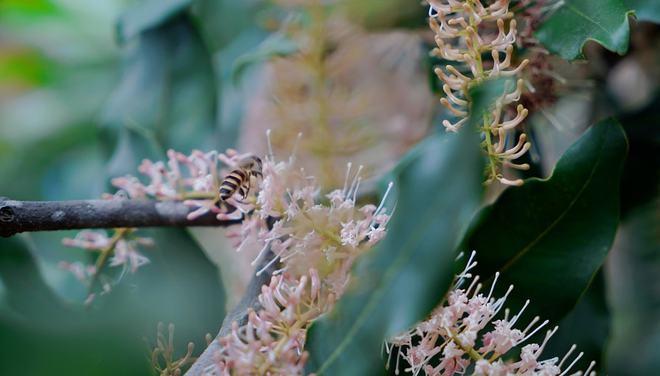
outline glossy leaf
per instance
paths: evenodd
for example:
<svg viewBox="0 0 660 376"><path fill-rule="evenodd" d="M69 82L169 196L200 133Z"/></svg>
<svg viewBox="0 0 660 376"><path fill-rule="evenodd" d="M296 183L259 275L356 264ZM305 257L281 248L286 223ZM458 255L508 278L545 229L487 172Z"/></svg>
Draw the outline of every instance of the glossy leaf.
<svg viewBox="0 0 660 376"><path fill-rule="evenodd" d="M528 179L523 186L507 189L494 204L482 210L471 229L465 250L476 250L479 264L476 273L486 281L492 281L496 271L502 272L497 284L499 290L504 290L512 283L515 287L508 306L516 310L526 298L533 302L527 312L557 321L573 308L603 262L611 246L619 220L619 182L627 148L626 138L621 127L613 120L605 120L592 127L573 145L567 150L557 164L551 177L547 179Z"/></svg>
<svg viewBox="0 0 660 376"><path fill-rule="evenodd" d="M623 0L630 9L634 10L636 18L641 21L647 21L651 22L660 23L660 1L654 0Z"/></svg>
<svg viewBox="0 0 660 376"><path fill-rule="evenodd" d="M478 137L473 127L467 127L457 134L445 133L432 135L405 157L394 170L392 176L396 190L396 212L389 225L388 234L383 242L359 261L354 269L353 284L331 313L311 326L306 348L311 354L307 369L318 374L371 375L382 374L384 367L379 351L384 340L403 331L428 315L444 296L454 273L456 246L480 202L482 186L482 160L480 156ZM475 113L482 113L492 101L494 93L501 93L502 82L496 80L470 95L475 99Z"/></svg>
<svg viewBox="0 0 660 376"><path fill-rule="evenodd" d="M541 26L536 35L543 45L553 53L560 55L564 59L571 60L582 57L582 49L587 40L592 40L602 45L606 48L621 55L627 52L629 43L629 27L628 16L633 14L622 0L565 0L563 5L547 20Z"/></svg>

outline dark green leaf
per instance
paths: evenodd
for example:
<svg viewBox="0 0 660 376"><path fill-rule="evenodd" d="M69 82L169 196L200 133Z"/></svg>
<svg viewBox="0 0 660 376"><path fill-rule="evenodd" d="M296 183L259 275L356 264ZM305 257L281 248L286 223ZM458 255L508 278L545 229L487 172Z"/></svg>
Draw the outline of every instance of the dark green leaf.
<svg viewBox="0 0 660 376"><path fill-rule="evenodd" d="M457 134L436 134L431 136L404 158L392 174L397 193L396 213L390 223L387 236L383 242L357 263L354 269L354 283L330 314L314 324L310 330L307 349L310 353L309 371L333 375L359 375L382 374L384 365L380 355L381 345L386 338L401 332L426 316L444 296L454 273L455 247L479 203L481 195L481 161L477 135L470 126ZM481 114L493 98L479 93L473 93L478 99L474 112ZM502 92L488 88L485 92ZM496 81L496 88L502 89Z"/></svg>
<svg viewBox="0 0 660 376"><path fill-rule="evenodd" d="M659 202L657 200L632 212L621 225L607 269L609 300L613 317L613 331L608 348L607 367L610 375L655 375L660 368L660 296L658 292L658 275L660 275L660 238L658 234L658 214L660 210Z"/></svg>
<svg viewBox="0 0 660 376"><path fill-rule="evenodd" d="M630 144L630 152L624 168L621 191L622 216L624 218L637 207L642 206L657 198L660 188L660 126L660 113L657 109L660 105L660 92L650 103L640 110L622 115L620 119Z"/></svg>
<svg viewBox="0 0 660 376"><path fill-rule="evenodd" d="M146 0L138 3L134 6L128 9L125 13L121 15L117 23L117 35L121 43L129 40L148 30L159 26L165 23L192 4L190 0Z"/></svg>
<svg viewBox="0 0 660 376"><path fill-rule="evenodd" d="M610 314L606 301L604 272L600 270L587 290L573 310L559 322L559 328L546 347L545 354L562 357L570 348L574 344L578 346L576 351L585 353L582 357L571 370L586 370L592 361L596 361L595 371L603 368L604 351L610 332Z"/></svg>
<svg viewBox="0 0 660 376"><path fill-rule="evenodd" d="M636 18L642 21L647 21L651 22L660 23L660 1L654 0L624 0L625 4L631 9L635 11Z"/></svg>
<svg viewBox="0 0 660 376"><path fill-rule="evenodd" d="M49 318L61 317L66 313L65 306L42 278L41 273L28 243L29 237L14 237L10 238L0 238L0 278L6 290L6 298L10 309L22 317L44 323Z"/></svg>
<svg viewBox="0 0 660 376"><path fill-rule="evenodd" d="M232 76L234 82L238 81L246 69L253 64L261 63L269 60L275 57L281 57L291 55L299 50L297 44L282 33L275 33L263 41L255 50L243 55L236 59Z"/></svg>
<svg viewBox="0 0 660 376"><path fill-rule="evenodd" d="M622 0L565 0L563 5L547 20L543 24L536 34L541 43L551 51L568 60L572 60L582 56L581 51L587 40L593 40L610 50L622 55L628 50L629 40L629 27L628 16L632 13Z"/></svg>
<svg viewBox="0 0 660 376"><path fill-rule="evenodd" d="M486 280L491 280L496 271L502 272L498 285L502 291L512 283L515 287L510 306L515 310L527 298L533 302L528 312L553 320L558 320L571 310L602 264L611 246L619 220L619 182L627 147L624 132L615 120L606 120L592 127L562 156L549 180L530 179L521 187L507 189L492 206L484 208L470 230L466 250L476 250L479 263L476 273Z"/></svg>

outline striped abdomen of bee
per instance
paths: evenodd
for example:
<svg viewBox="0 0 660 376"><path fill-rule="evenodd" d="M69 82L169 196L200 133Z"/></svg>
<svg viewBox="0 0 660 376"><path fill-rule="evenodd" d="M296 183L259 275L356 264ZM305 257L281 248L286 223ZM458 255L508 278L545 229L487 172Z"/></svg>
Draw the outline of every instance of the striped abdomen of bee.
<svg viewBox="0 0 660 376"><path fill-rule="evenodd" d="M231 197L237 192L241 195L242 199L246 199L251 187L251 178L254 177L256 178L262 176L262 164L261 159L255 156L251 156L241 163L238 168L234 170L225 177L220 185L219 194L220 201L225 201Z"/></svg>

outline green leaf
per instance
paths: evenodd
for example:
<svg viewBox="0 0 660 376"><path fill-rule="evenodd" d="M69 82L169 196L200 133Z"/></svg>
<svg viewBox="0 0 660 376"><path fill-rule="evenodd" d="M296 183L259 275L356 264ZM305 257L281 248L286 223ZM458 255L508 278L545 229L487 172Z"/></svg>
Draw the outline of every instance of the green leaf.
<svg viewBox="0 0 660 376"><path fill-rule="evenodd" d="M658 276L660 272L660 239L658 235L658 213L660 213L660 201L656 201L635 209L621 225L607 269L609 301L613 318L613 332L608 346L607 366L610 375L655 375L660 367L660 296L658 292Z"/></svg>
<svg viewBox="0 0 660 376"><path fill-rule="evenodd" d="M137 44L127 47L127 56L122 79L108 103L102 116L102 126L110 141L109 150L115 150L118 142L134 145L136 135L143 139L144 147L164 150L170 148L186 153L194 149L214 149L217 144L217 97L216 78L211 62L211 58L188 15L182 14L164 24L141 34ZM142 149L133 150L139 157ZM119 129L130 129L129 135ZM129 140L118 140L119 135Z"/></svg>
<svg viewBox="0 0 660 376"><path fill-rule="evenodd" d="M134 6L128 9L125 13L120 16L116 26L118 38L121 44L150 29L154 28L167 22L191 4L192 0L146 0L138 3Z"/></svg>
<svg viewBox="0 0 660 376"><path fill-rule="evenodd" d="M565 0L563 5L547 20L543 24L536 33L537 38L552 52L559 55L564 59L571 60L582 57L581 51L587 40L592 40L602 45L609 50L622 55L627 52L629 43L629 26L628 17L632 13L622 0Z"/></svg>
<svg viewBox="0 0 660 376"><path fill-rule="evenodd" d="M656 23L660 23L660 2L656 0L624 0L625 3L629 8L634 10L636 18L641 21L647 21Z"/></svg>
<svg viewBox="0 0 660 376"><path fill-rule="evenodd" d="M63 303L42 278L41 273L32 252L31 246L28 242L29 237L22 237L0 238L0 278L6 290L6 298L12 311L29 320L44 322L48 319L52 319L56 317L62 317L67 313Z"/></svg>
<svg viewBox="0 0 660 376"><path fill-rule="evenodd" d="M241 56L235 61L232 75L234 83L238 81L247 68L254 64L265 62L275 57L282 57L290 55L298 51L299 49L298 45L292 40L282 33L276 33L266 38L255 50Z"/></svg>
<svg viewBox="0 0 660 376"><path fill-rule="evenodd" d="M508 188L494 204L483 209L471 229L465 250L476 250L479 264L475 273L491 282L496 271L502 272L497 284L500 291L505 290L512 283L515 287L507 306L518 309L526 298L533 302L527 312L557 321L573 308L603 262L611 246L619 220L619 183L627 148L626 135L615 120L604 120L592 127L573 145L569 148L558 162L551 177L546 180L533 178L526 181L524 186Z"/></svg>
<svg viewBox="0 0 660 376"><path fill-rule="evenodd" d="M454 273L456 245L480 202L482 186L482 166L477 135L468 127L458 134L434 134L413 150L393 172L394 186L397 192L396 212L388 227L388 234L382 243L358 261L354 270L353 284L331 313L311 326L306 349L311 353L307 371L333 375L359 375L382 374L384 365L380 353L381 345L386 338L401 332L428 315L444 296Z"/></svg>
<svg viewBox="0 0 660 376"><path fill-rule="evenodd" d="M605 276L602 268L596 276L591 284L572 311L559 322L559 328L546 347L545 354L562 357L574 343L577 347L577 352L584 352L583 356L572 369L574 371L587 369L591 361L596 361L595 370L598 371L604 368L604 351L610 332L610 313L607 306L605 286Z"/></svg>

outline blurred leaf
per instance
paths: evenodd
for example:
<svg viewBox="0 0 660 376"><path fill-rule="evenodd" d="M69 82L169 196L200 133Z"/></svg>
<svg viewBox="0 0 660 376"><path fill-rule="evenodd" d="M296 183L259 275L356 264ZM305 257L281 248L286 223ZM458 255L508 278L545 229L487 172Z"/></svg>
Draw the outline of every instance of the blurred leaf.
<svg viewBox="0 0 660 376"><path fill-rule="evenodd" d="M310 329L306 348L311 356L307 367L308 371L336 375L377 375L383 373L383 362L379 351L384 340L403 331L429 314L445 294L454 274L456 246L479 204L481 195L482 165L477 135L473 124L457 134L447 133L434 134L419 145L400 162L391 175L397 195L396 212L389 225L387 236L376 248L359 260L354 269L352 285L331 313L313 324ZM470 92L475 101L474 113L481 114L501 92L503 82L495 80ZM482 119L479 114L473 123Z"/></svg>
<svg viewBox="0 0 660 376"><path fill-rule="evenodd" d="M608 348L608 370L610 375L655 375L660 367L660 300L658 276L660 272L660 202L656 198L655 202L637 209L629 215L620 228L607 269L609 299L613 315L613 332Z"/></svg>
<svg viewBox="0 0 660 376"><path fill-rule="evenodd" d="M117 143L128 151L144 153L144 148L135 148L136 137L141 139L147 150L155 147L163 151L169 147L188 154L192 149L213 149L218 142L215 138L217 108L216 78L211 63L211 59L188 16L181 15L158 27L145 31L136 44L129 47L123 77L104 112L102 122L107 135L115 140L109 150L114 150Z"/></svg>
<svg viewBox="0 0 660 376"><path fill-rule="evenodd" d="M624 2L629 8L634 10L636 18L641 21L647 21L651 22L660 23L660 2L657 0L624 0Z"/></svg>
<svg viewBox="0 0 660 376"><path fill-rule="evenodd" d="M632 13L622 0L565 0L563 5L547 20L542 24L536 35L540 42L552 52L567 60L571 60L582 57L581 49L587 40L592 40L602 45L609 50L622 55L627 52L629 43L629 26L628 17Z"/></svg>
<svg viewBox="0 0 660 376"><path fill-rule="evenodd" d="M591 361L596 361L595 371L604 368L604 350L610 334L610 313L606 303L604 274L601 269L595 277L593 281L572 311L565 316L559 323L559 328L546 347L543 353L561 357L568 351L573 344L577 345L577 352L584 352L583 356L572 369L574 371L587 369Z"/></svg>
<svg viewBox="0 0 660 376"><path fill-rule="evenodd" d="M561 156L550 179L528 179L523 186L508 188L493 205L484 208L472 226L465 250L476 250L479 264L475 273L490 282L497 270L502 273L497 283L500 292L512 284L516 287L507 305L513 309L522 306L525 299L530 299L533 303L527 311L531 316L538 314L551 320L558 320L571 310L602 264L612 243L619 219L619 182L627 147L624 132L615 120L605 120L592 127Z"/></svg>
<svg viewBox="0 0 660 376"><path fill-rule="evenodd" d="M630 144L630 152L624 168L621 190L622 215L624 218L638 207L646 204L658 197L660 186L660 126L660 113L657 109L660 105L660 92L651 103L640 110L622 115L620 119Z"/></svg>
<svg viewBox="0 0 660 376"><path fill-rule="evenodd" d="M135 37L144 32L157 27L169 21L190 5L193 0L147 0L139 2L121 15L117 23L117 34L121 44Z"/></svg>
<svg viewBox="0 0 660 376"><path fill-rule="evenodd" d="M340 9L354 21L370 30L375 30L401 28L419 29L427 26L425 8L407 0L363 0L359 1L343 0L339 2Z"/></svg>
<svg viewBox="0 0 660 376"><path fill-rule="evenodd" d="M112 375L116 374L143 375L148 369L141 340L131 328L135 328L136 315L121 317L110 315L101 316L87 313L73 307L65 306L44 281L32 255L32 244L29 236L0 239L0 277L6 289L6 299L9 304L10 312L0 310L0 359L0 374L41 375L48 374L93 375Z"/></svg>
<svg viewBox="0 0 660 376"><path fill-rule="evenodd" d="M275 57L284 57L293 54L299 50L297 44L282 33L274 33L263 41L255 50L241 56L234 62L233 77L233 81L235 82L239 80L247 67L251 66L252 64L265 62Z"/></svg>
<svg viewBox="0 0 660 376"><path fill-rule="evenodd" d="M0 277L6 289L6 298L12 310L20 316L30 320L44 322L48 319L55 319L65 314L65 307L57 296L43 280L36 262L33 256L27 241L28 237L12 237L10 238L0 238Z"/></svg>

